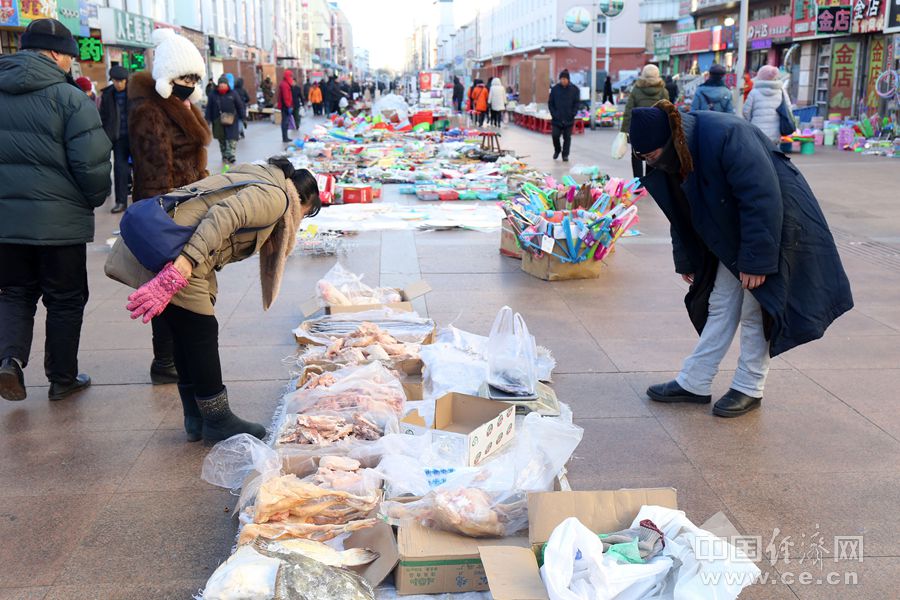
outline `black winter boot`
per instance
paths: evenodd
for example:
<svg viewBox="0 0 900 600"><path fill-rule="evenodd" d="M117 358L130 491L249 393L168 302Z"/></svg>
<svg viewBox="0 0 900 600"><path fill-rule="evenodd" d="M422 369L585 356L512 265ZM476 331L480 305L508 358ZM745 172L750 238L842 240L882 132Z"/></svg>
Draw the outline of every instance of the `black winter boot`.
<svg viewBox="0 0 900 600"><path fill-rule="evenodd" d="M0 363L0 396L11 401L20 401L26 399L27 393L24 383L24 377L22 369L14 358L5 358Z"/></svg>
<svg viewBox="0 0 900 600"><path fill-rule="evenodd" d="M164 363L156 359L155 358L151 364L150 373L152 385L163 385L177 383L178 381L178 375L174 363Z"/></svg>
<svg viewBox="0 0 900 600"><path fill-rule="evenodd" d="M241 433L247 433L262 440L266 435L266 430L264 426L241 419L231 412L228 401L227 388L223 388L221 392L213 396L204 398L196 397L198 407L203 419L202 435L204 440L210 442L217 442Z"/></svg>
<svg viewBox="0 0 900 600"><path fill-rule="evenodd" d="M194 385L178 384L178 389L183 407L184 421L184 425L187 436L187 441L192 442L200 441L202 439L203 419L194 394Z"/></svg>

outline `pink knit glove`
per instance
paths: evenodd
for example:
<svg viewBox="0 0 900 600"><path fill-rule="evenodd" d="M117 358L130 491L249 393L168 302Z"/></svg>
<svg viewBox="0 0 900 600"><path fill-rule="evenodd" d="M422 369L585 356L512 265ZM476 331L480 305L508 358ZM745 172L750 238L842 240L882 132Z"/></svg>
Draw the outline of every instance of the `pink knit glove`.
<svg viewBox="0 0 900 600"><path fill-rule="evenodd" d="M130 303L125 307L132 312L131 319L143 318L143 324L148 323L163 311L177 292L187 286L188 282L176 268L170 262L152 279L138 289L128 297Z"/></svg>

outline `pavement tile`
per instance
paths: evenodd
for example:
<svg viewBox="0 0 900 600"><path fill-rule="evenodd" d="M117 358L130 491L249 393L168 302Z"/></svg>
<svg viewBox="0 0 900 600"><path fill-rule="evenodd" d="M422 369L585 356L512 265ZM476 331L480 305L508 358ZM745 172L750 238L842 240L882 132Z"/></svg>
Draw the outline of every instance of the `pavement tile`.
<svg viewBox="0 0 900 600"><path fill-rule="evenodd" d="M187 443L182 429L160 429L154 433L117 490L119 492L151 492L199 489L209 489L208 485L200 479L202 463L210 448L202 442L196 443Z"/></svg>
<svg viewBox="0 0 900 600"><path fill-rule="evenodd" d="M895 558L867 557L861 562L854 561L824 562L821 569L817 567L809 569L812 575L810 583L804 584L798 583L796 574L791 588L800 600L865 600L893 598L897 596L896 582L900 576L900 562Z"/></svg>
<svg viewBox="0 0 900 600"><path fill-rule="evenodd" d="M118 493L103 510L73 553L54 585L153 584L183 580L193 582L206 579L229 554L238 527L232 513L236 499L227 491L208 487L204 490L180 490L174 494L168 491L137 493Z"/></svg>
<svg viewBox="0 0 900 600"><path fill-rule="evenodd" d="M779 548L779 557L798 558L812 551L817 532L825 538L823 553L833 561L835 536L863 536L865 561L872 557L900 557L900 542L895 534L900 523L900 517L896 510L896 499L900 489L900 475L884 472L876 473L850 472L822 474L811 469L800 472L770 473L749 472L735 469L729 472L722 471L705 474L705 478L738 520L745 534L762 537L764 546L774 541L774 547Z"/></svg>
<svg viewBox="0 0 900 600"><path fill-rule="evenodd" d="M62 585L51 588L44 600L188 600L205 587L205 580L197 579L189 579L180 581L144 583L139 585L113 584Z"/></svg>
<svg viewBox="0 0 900 600"><path fill-rule="evenodd" d="M44 587L14 587L12 588L0 588L0 600L44 600L48 591L52 588Z"/></svg>
<svg viewBox="0 0 900 600"><path fill-rule="evenodd" d="M847 337L827 334L823 339L791 350L784 354L784 360L797 369L843 369L850 368L857 369L878 368L889 369L897 367L897 353L900 348L900 341L895 335L867 336Z"/></svg>
<svg viewBox="0 0 900 600"><path fill-rule="evenodd" d="M55 435L59 432L88 431L99 432L108 431L155 430L177 399L175 386L125 385L101 385L95 384L77 395L60 402L50 402L46 400L47 387L28 387L29 397L22 403L0 402L0 432L9 435L26 432L40 432L46 435Z"/></svg>
<svg viewBox="0 0 900 600"><path fill-rule="evenodd" d="M569 404L575 416L580 419L634 417L652 416L648 408L649 401L643 399L632 389L624 375L615 373L594 373L590 374L568 374L554 375L553 387L560 401Z"/></svg>
<svg viewBox="0 0 900 600"><path fill-rule="evenodd" d="M54 493L54 495L28 496L0 496L0 539L5 540L0 546L0 598L21 599L41 598L46 590L34 589L11 591L2 589L9 587L46 586L52 584L61 572L69 556L97 518L108 499L108 495Z"/></svg>
<svg viewBox="0 0 900 600"><path fill-rule="evenodd" d="M900 369L843 369L839 370L808 370L803 373L891 435L896 439L900 439L900 413L896 409L895 402L900 381Z"/></svg>
<svg viewBox="0 0 900 600"><path fill-rule="evenodd" d="M96 494L113 492L118 487L152 435L153 431L108 431L104 432L58 431L50 436L46 430L30 430L16 434L0 436L0 481L5 482L0 488L0 497L29 496L41 496L51 494Z"/></svg>
<svg viewBox="0 0 900 600"><path fill-rule="evenodd" d="M221 346L219 350L223 376L225 380L270 380L277 379L288 380L292 367L288 364L296 364L295 357L298 349L296 343L273 346L266 345L237 347L233 346Z"/></svg>

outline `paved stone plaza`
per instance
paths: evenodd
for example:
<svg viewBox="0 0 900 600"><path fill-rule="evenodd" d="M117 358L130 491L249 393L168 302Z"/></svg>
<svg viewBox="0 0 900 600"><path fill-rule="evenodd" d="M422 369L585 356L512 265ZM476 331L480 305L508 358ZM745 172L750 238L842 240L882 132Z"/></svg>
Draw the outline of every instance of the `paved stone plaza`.
<svg viewBox="0 0 900 600"><path fill-rule="evenodd" d="M680 505L697 525L721 510L741 532L783 551L776 567L763 567L769 582L748 589L742 599L871 599L895 597L900 568L900 470L900 412L897 408L900 370L900 161L828 150L795 160L818 194L836 238L853 288L857 308L837 321L824 338L774 359L762 409L737 420L713 418L709 406L659 406L645 398L646 386L672 377L697 339L681 302L687 287L674 272L667 223L650 198L640 206L642 236L621 241L599 280L545 283L519 271L519 262L498 255L499 232L400 232L363 234L349 239L346 265L373 283L397 285L425 278L434 289L421 306L437 321L486 335L497 310L506 303L522 313L539 343L551 348L558 362L554 384L561 400L570 404L586 435L568 469L574 489L667 486L677 487ZM200 466L208 447L185 443L176 386L150 387L150 328L130 320L124 306L128 290L103 276L107 240L118 226L109 204L97 212L97 241L88 248L91 294L81 340L80 369L93 377L94 386L76 398L49 404L43 368L43 310L39 311L31 362L26 371L27 401L0 403L0 600L151 600L191 598L230 551L236 529L233 495L200 481ZM256 258L222 272L217 308L223 369L236 414L267 423L290 372L284 360L296 351L291 330L302 320L299 307L335 259L294 257L289 264L277 303L262 313ZM570 164L553 163L549 137L507 126L502 146L516 149L532 165L561 177L572 164L597 164L614 175L630 176L630 162L610 160L610 130L575 136ZM280 130L272 124L255 123L238 149L238 161L262 158L279 150ZM835 536L863 537L863 561L834 561ZM730 371L716 379L715 395L727 391ZM722 368L734 369L738 352L733 347ZM218 148L210 148L210 169L220 167ZM812 548L825 548L817 563ZM388 201L400 197L386 186Z"/></svg>

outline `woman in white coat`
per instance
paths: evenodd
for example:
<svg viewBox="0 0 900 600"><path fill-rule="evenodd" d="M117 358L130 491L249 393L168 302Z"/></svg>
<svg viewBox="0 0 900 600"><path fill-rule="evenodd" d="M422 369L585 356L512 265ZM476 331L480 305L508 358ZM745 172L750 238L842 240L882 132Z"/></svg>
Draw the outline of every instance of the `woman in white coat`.
<svg viewBox="0 0 900 600"><path fill-rule="evenodd" d="M753 87L748 96L743 108L743 117L763 131L774 143L778 144L781 138L780 129L780 120L777 110L783 101L787 101L789 107L791 101L779 77L779 71L777 67L767 65L760 68L754 81Z"/></svg>
<svg viewBox="0 0 900 600"><path fill-rule="evenodd" d="M488 99L488 103L490 108L490 123L499 128L502 120L502 114L506 106L506 90L499 77L495 77L491 82Z"/></svg>

